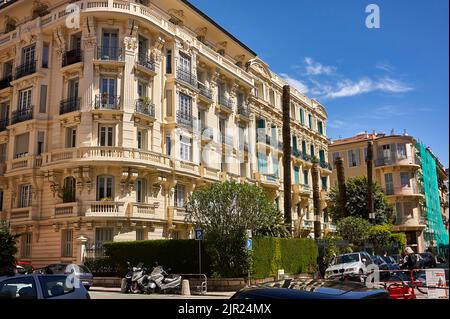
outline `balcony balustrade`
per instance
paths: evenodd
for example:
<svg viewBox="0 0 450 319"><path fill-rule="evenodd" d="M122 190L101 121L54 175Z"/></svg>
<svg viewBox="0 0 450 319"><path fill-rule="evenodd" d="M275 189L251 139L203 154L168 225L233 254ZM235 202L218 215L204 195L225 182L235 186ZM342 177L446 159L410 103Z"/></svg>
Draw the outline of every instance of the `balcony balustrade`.
<svg viewBox="0 0 450 319"><path fill-rule="evenodd" d="M99 94L95 96L95 101L94 105L95 109L115 110L119 110L120 108L120 100L121 100L119 95L114 95L108 94L102 93L104 94Z"/></svg>
<svg viewBox="0 0 450 319"><path fill-rule="evenodd" d="M12 112L11 121L11 125L33 119L33 106L28 106L24 108L22 108L20 109Z"/></svg>
<svg viewBox="0 0 450 319"><path fill-rule="evenodd" d="M81 98L77 97L72 97L67 99L61 100L60 105L60 111L59 113L60 115L72 112L78 111L80 110L80 106Z"/></svg>
<svg viewBox="0 0 450 319"><path fill-rule="evenodd" d="M177 123L180 125L188 128L192 128L193 124L193 118L191 114L183 112L177 111Z"/></svg>
<svg viewBox="0 0 450 319"><path fill-rule="evenodd" d="M385 157L379 158L375 160L375 166L378 167L392 165L398 164L401 165L420 165L420 162L416 157L412 156L393 156L391 157Z"/></svg>
<svg viewBox="0 0 450 319"><path fill-rule="evenodd" d="M135 113L141 114L150 117L155 118L155 105L150 101L146 99L137 99L135 105Z"/></svg>
<svg viewBox="0 0 450 319"><path fill-rule="evenodd" d="M156 65L154 60L148 55L143 53L139 53L137 56L137 58L136 63L141 66L151 71L155 72L156 68Z"/></svg>
<svg viewBox="0 0 450 319"><path fill-rule="evenodd" d="M16 68L15 77L15 79L18 79L28 75L32 74L36 72L36 61L31 61L21 65Z"/></svg>
<svg viewBox="0 0 450 319"><path fill-rule="evenodd" d="M197 88L198 83L197 78L196 76L189 71L181 68L179 68L177 69L176 78L179 80L193 87Z"/></svg>
<svg viewBox="0 0 450 319"><path fill-rule="evenodd" d="M248 107L242 106L238 106L238 113L239 115L248 119L249 119L250 115L250 111L249 111Z"/></svg>
<svg viewBox="0 0 450 319"><path fill-rule="evenodd" d="M78 49L73 49L75 50L72 50L64 52L62 59L62 67L66 67L66 66L81 62L82 62L82 50Z"/></svg>
<svg viewBox="0 0 450 319"><path fill-rule="evenodd" d="M108 61L123 61L124 57L122 52L123 52L122 48L121 47L101 46L97 48L97 53L96 58L97 60Z"/></svg>
<svg viewBox="0 0 450 319"><path fill-rule="evenodd" d="M220 106L224 107L229 110L232 111L233 107L233 103L232 103L231 99L230 99L223 95L219 95L219 97L218 102Z"/></svg>
<svg viewBox="0 0 450 319"><path fill-rule="evenodd" d="M197 85L199 90L200 95L207 98L207 99L212 100L212 90L209 88L205 86L206 85L198 81Z"/></svg>

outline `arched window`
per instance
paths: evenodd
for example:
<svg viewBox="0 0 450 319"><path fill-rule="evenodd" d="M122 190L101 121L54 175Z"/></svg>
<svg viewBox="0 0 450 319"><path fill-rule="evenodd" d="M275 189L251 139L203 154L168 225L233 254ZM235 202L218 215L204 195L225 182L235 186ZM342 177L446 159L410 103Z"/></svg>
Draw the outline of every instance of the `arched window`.
<svg viewBox="0 0 450 319"><path fill-rule="evenodd" d="M76 181L74 177L70 176L64 179L64 187L62 193L62 198L64 203L76 202L75 196L76 198Z"/></svg>

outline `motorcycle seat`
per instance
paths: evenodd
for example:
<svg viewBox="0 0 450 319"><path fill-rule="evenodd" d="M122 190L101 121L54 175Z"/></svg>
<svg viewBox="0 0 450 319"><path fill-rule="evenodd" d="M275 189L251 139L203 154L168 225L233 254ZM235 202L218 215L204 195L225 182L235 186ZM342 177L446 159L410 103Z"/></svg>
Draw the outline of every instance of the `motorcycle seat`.
<svg viewBox="0 0 450 319"><path fill-rule="evenodd" d="M180 278L176 277L173 277L175 278L165 278L164 281L165 283L169 283L175 281L176 281Z"/></svg>

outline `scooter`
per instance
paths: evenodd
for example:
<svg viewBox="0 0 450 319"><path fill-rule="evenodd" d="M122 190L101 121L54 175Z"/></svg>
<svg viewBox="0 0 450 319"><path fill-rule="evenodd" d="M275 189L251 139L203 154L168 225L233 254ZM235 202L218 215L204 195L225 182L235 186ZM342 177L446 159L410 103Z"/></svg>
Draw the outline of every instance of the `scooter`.
<svg viewBox="0 0 450 319"><path fill-rule="evenodd" d="M156 284L156 292L161 293L173 292L174 293L180 293L181 289L181 279L182 279L180 275L169 274L160 266L156 266L153 270L151 274L149 279ZM170 271L170 269L167 270Z"/></svg>
<svg viewBox="0 0 450 319"><path fill-rule="evenodd" d="M128 264L128 272L126 276L122 279L121 288L121 293L129 293L127 292L136 293L150 293L154 292L156 288L156 284L152 281L150 279L147 268L143 267L143 263L139 263L136 267L131 267L130 263L126 263Z"/></svg>

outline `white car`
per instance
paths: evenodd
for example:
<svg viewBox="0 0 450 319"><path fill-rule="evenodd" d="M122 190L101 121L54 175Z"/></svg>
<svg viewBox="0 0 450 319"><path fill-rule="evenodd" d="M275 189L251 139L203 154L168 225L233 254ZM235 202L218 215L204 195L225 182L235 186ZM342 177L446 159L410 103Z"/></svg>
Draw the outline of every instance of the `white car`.
<svg viewBox="0 0 450 319"><path fill-rule="evenodd" d="M73 284L69 278L65 275L54 275L31 274L27 275L0 276L0 299L91 299L89 294L82 284Z"/></svg>
<svg viewBox="0 0 450 319"><path fill-rule="evenodd" d="M367 267L373 262L369 254L365 252L354 252L356 253L351 253L340 255L334 258L331 263L330 267L327 268L325 274L325 278L330 279L335 279L339 278L343 276L363 276L367 274Z"/></svg>

